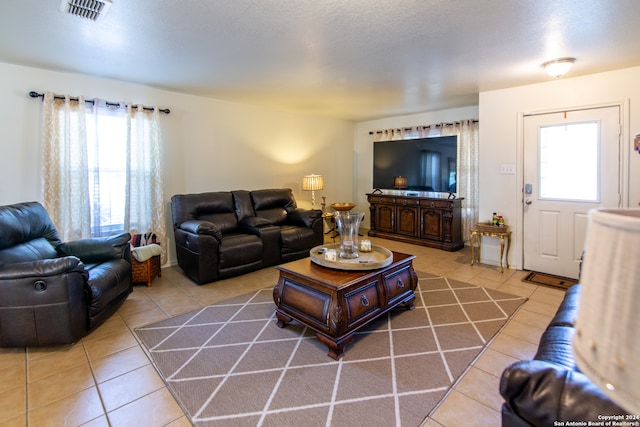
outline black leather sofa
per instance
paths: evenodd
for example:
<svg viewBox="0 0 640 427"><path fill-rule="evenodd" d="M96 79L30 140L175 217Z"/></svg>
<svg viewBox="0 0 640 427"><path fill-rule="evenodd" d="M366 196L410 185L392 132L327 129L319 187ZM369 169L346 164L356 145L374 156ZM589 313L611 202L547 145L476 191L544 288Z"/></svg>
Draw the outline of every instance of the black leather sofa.
<svg viewBox="0 0 640 427"><path fill-rule="evenodd" d="M174 195L171 200L177 259L178 264L187 276L199 285L239 275L265 267L275 265L309 256L310 249L323 243L322 210L299 209L291 189L265 189L252 191L240 190Z"/></svg>
<svg viewBox="0 0 640 427"><path fill-rule="evenodd" d="M75 342L104 322L120 307L132 290L129 239L129 232L107 238L87 239L63 243L45 208L36 202L0 206L0 347L19 347L69 344Z"/></svg>
<svg viewBox="0 0 640 427"><path fill-rule="evenodd" d="M503 372L500 383L500 392L505 401L502 407L502 425L506 427L518 427L568 425L569 420L575 424L570 425L585 425L589 422L603 422L602 416L625 415L625 411L607 397L588 377L581 373L575 363L572 348L572 340L575 333L574 326L579 305L580 283L568 289L558 310L541 337L537 352L533 360L521 361L512 364Z"/></svg>

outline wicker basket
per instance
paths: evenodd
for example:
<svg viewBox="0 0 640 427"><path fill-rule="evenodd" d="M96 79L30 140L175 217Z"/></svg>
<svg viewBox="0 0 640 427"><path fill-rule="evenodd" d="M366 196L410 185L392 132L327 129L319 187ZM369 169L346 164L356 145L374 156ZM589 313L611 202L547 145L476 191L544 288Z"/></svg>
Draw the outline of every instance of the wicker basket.
<svg viewBox="0 0 640 427"><path fill-rule="evenodd" d="M131 258L132 274L132 281L135 283L145 282L149 288L151 286L151 282L156 276L161 277L160 255L156 255L145 261L141 262L137 261L134 257Z"/></svg>

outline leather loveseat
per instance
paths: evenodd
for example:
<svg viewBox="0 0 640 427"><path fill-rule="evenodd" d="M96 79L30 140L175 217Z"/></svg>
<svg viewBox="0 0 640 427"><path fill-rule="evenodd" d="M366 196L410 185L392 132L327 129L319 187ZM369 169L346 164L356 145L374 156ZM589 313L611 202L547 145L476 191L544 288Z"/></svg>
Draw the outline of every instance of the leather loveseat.
<svg viewBox="0 0 640 427"><path fill-rule="evenodd" d="M174 195L171 200L177 259L178 264L189 278L199 285L239 275L262 268L306 257L310 249L323 243L322 210L299 209L291 189L265 189L252 191L240 190Z"/></svg>
<svg viewBox="0 0 640 427"><path fill-rule="evenodd" d="M129 232L108 238L86 239L63 243L45 208L36 202L0 206L0 347L18 347L69 344L75 342L104 322L120 307L132 290L129 239Z"/></svg>
<svg viewBox="0 0 640 427"><path fill-rule="evenodd" d="M607 397L588 377L581 373L575 363L572 348L572 340L575 333L574 325L579 305L580 284L568 289L556 314L542 335L534 360L520 361L511 365L503 372L500 383L500 392L505 401L502 407L502 425L506 427L518 427L568 425L586 425L590 422L595 423L602 423L606 416L622 416L627 413Z"/></svg>

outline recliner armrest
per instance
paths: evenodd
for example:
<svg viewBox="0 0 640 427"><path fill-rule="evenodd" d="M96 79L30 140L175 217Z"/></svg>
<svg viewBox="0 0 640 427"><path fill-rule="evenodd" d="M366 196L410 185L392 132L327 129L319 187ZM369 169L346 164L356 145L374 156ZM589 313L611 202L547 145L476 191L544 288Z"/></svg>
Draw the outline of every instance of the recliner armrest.
<svg viewBox="0 0 640 427"><path fill-rule="evenodd" d="M312 229L313 223L322 217L322 211L314 209L309 210L309 209L296 208L296 209L289 211L287 215L287 221L297 225L308 227Z"/></svg>
<svg viewBox="0 0 640 427"><path fill-rule="evenodd" d="M213 223L209 221L201 220L188 220L178 225L179 229L193 234L202 235L210 235L216 238L220 242L222 238L222 233L220 229Z"/></svg>
<svg viewBox="0 0 640 427"><path fill-rule="evenodd" d="M119 259L124 258L130 260L130 252L129 243L132 236L127 232L118 235L102 238L92 238L62 243L57 246L56 250L59 256L77 256L82 262L87 264L103 262L112 259Z"/></svg>
<svg viewBox="0 0 640 427"><path fill-rule="evenodd" d="M504 398L510 410L532 425L554 425L554 421L600 421L599 415L621 415L627 413L607 397L590 379L580 372L568 369L542 360L517 361L503 372L500 382L500 393Z"/></svg>
<svg viewBox="0 0 640 427"><path fill-rule="evenodd" d="M78 257L71 256L61 258L47 259L10 264L0 265L0 280L14 280L33 277L49 277L71 272L79 272L88 277L88 272L85 270L84 265Z"/></svg>

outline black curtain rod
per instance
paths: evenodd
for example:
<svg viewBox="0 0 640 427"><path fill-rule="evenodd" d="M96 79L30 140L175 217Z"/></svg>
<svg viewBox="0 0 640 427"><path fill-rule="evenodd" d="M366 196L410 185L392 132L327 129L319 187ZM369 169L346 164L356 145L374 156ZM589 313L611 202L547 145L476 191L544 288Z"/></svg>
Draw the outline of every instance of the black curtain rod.
<svg viewBox="0 0 640 427"><path fill-rule="evenodd" d="M39 93L35 91L29 92L29 97L36 98L40 97L44 100L44 93ZM120 106L120 103L106 102L106 106ZM166 114L170 114L170 109L159 109L159 111ZM54 99L59 99L64 100L65 96L58 95L54 95ZM79 97L71 97L69 100L77 102L79 101ZM144 110L148 111L152 111L155 109L151 107L143 107ZM88 99L84 102L94 104L94 102L92 99Z"/></svg>

